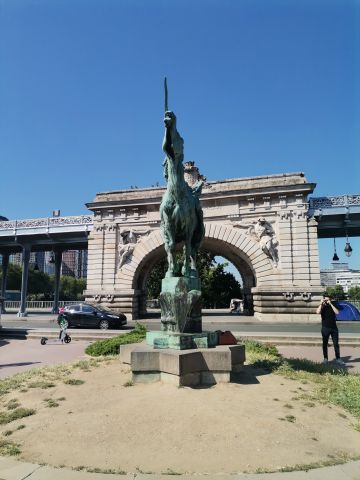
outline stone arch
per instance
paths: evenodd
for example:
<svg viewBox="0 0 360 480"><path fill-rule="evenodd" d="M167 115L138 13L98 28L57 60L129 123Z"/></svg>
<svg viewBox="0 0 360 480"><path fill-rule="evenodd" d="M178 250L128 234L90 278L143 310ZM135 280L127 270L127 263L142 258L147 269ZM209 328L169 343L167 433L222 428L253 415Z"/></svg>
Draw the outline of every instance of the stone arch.
<svg viewBox="0 0 360 480"><path fill-rule="evenodd" d="M252 287L261 285L273 272L273 267L271 261L262 251L257 241L237 228L230 225L225 225L217 223L205 223L205 237L203 243L204 248L228 259L241 273L244 283L244 292L250 296ZM164 244L160 230L155 230L150 235L143 239L136 245L131 259L124 265L119 274L119 285L120 289L136 291L139 298L139 313L145 313L145 286L147 277L155 264L165 255Z"/></svg>

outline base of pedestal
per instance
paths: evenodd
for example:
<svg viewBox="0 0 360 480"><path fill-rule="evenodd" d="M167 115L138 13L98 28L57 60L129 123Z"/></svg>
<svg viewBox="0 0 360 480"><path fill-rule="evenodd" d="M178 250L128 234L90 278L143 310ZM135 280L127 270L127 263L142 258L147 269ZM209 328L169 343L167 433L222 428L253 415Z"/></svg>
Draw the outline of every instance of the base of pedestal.
<svg viewBox="0 0 360 480"><path fill-rule="evenodd" d="M156 349L167 349L184 350L202 348L212 348L219 344L219 336L217 332L186 333L178 333L159 331L150 331L146 333L146 344Z"/></svg>
<svg viewBox="0 0 360 480"><path fill-rule="evenodd" d="M170 349L157 349L145 344L121 345L120 352L120 360L124 363L131 364L133 383L151 383L160 381L179 386L213 385L219 383L227 383L231 381L231 375L242 370L245 359L245 345L233 345L219 346L209 349L178 350Z"/></svg>

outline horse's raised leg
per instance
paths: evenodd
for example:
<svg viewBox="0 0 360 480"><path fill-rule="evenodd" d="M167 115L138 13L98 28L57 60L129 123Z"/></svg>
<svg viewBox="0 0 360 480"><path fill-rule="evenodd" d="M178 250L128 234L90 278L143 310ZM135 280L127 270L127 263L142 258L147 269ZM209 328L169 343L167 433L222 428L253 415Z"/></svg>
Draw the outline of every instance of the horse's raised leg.
<svg viewBox="0 0 360 480"><path fill-rule="evenodd" d="M162 223L161 227L164 239L164 246L167 256L168 264L168 268L165 277L171 277L175 276L175 246L174 237L171 230L171 225L167 213L163 210L161 213L162 219Z"/></svg>
<svg viewBox="0 0 360 480"><path fill-rule="evenodd" d="M182 269L182 275L186 276L190 276L190 268L191 248L191 244L190 239L188 239L185 241L184 250L184 261Z"/></svg>
<svg viewBox="0 0 360 480"><path fill-rule="evenodd" d="M168 265L168 269L166 273L166 277L171 277L175 276L175 246L172 242L168 244L165 244L165 249L167 253Z"/></svg>

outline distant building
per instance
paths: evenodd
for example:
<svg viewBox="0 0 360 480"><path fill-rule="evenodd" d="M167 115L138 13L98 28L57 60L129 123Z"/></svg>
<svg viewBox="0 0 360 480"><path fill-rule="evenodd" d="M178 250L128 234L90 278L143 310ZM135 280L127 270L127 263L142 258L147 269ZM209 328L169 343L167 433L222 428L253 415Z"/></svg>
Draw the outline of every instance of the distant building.
<svg viewBox="0 0 360 480"><path fill-rule="evenodd" d="M347 293L349 289L354 286L360 286L360 270L350 269L348 263L332 262L330 268L320 270L321 285L325 287L334 287L337 285L341 285L343 288L345 293Z"/></svg>
<svg viewBox="0 0 360 480"><path fill-rule="evenodd" d="M68 250L63 252L62 261L62 270L61 274L71 276L78 278L83 278L87 276L87 263L88 259L87 250Z"/></svg>
<svg viewBox="0 0 360 480"><path fill-rule="evenodd" d="M68 250L63 252L62 257L62 262L61 275L68 276L76 277L77 269L77 251L75 250Z"/></svg>
<svg viewBox="0 0 360 480"><path fill-rule="evenodd" d="M68 250L63 252L62 259L62 264L61 275L72 276L78 278L86 278L87 274L88 253L87 250ZM54 256L53 252L48 251L46 252L31 252L29 264L31 268L36 268L40 271L54 276L55 270ZM10 255L9 260L10 263L18 265L21 267L22 263L22 253L18 252Z"/></svg>
<svg viewBox="0 0 360 480"><path fill-rule="evenodd" d="M16 265L17 265L21 266L22 262L22 253L18 252L18 253L11 254L9 258L9 263Z"/></svg>

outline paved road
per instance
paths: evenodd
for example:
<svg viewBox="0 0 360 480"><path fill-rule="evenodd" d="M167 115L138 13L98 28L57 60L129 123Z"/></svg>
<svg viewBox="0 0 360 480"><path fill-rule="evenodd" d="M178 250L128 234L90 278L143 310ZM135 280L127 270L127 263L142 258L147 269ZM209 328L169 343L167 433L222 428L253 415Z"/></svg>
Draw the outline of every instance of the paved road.
<svg viewBox="0 0 360 480"><path fill-rule="evenodd" d="M255 333L259 332L268 333L280 332L285 333L319 333L319 323L261 323L252 317L236 316L227 314L220 310L219 313L210 313L206 312L203 316L203 323L205 328L211 330L230 330L236 332L251 332ZM3 314L1 321L2 326L8 328L58 328L56 321L56 315L46 314L31 314L23 320L18 319L15 314ZM360 321L358 322L338 322L339 333L360 334ZM160 319L153 316L139 321L146 324L149 330L160 330ZM135 322L129 321L127 326L134 326Z"/></svg>

